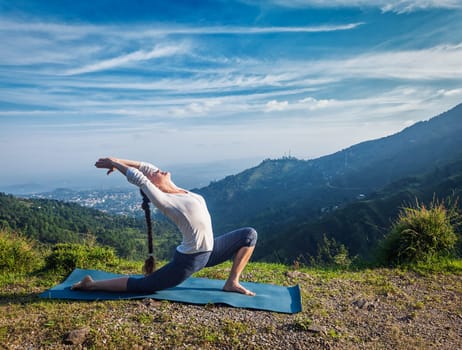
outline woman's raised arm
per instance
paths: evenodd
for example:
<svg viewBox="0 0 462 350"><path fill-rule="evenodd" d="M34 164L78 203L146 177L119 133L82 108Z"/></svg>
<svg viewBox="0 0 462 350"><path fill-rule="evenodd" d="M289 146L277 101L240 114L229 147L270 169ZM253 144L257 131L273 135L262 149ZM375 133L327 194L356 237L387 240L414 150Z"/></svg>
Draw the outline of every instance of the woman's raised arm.
<svg viewBox="0 0 462 350"><path fill-rule="evenodd" d="M104 158L100 158L96 161L95 166L98 168L108 169L107 174L108 175L117 169L118 170L123 174L126 175L126 172L129 166L130 167L139 168L141 163L137 161L125 160L111 157L108 157Z"/></svg>

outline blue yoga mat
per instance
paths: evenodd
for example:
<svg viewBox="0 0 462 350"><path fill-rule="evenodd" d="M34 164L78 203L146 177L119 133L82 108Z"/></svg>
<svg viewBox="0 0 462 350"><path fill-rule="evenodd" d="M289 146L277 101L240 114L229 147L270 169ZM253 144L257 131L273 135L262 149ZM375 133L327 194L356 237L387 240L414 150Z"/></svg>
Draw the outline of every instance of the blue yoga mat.
<svg viewBox="0 0 462 350"><path fill-rule="evenodd" d="M283 313L296 313L302 311L301 298L299 286L286 287L260 283L242 282L243 286L255 292L257 296L248 296L241 294L221 291L225 281L213 279L191 277L178 286L151 294L133 293L122 293L91 291L76 291L69 289L73 284L81 280L84 276L89 275L96 280L120 277L125 275L117 274L96 270L75 269L64 282L40 294L40 298L80 300L109 300L149 298L194 304L224 304L235 307L271 311ZM137 278L142 275L132 275Z"/></svg>

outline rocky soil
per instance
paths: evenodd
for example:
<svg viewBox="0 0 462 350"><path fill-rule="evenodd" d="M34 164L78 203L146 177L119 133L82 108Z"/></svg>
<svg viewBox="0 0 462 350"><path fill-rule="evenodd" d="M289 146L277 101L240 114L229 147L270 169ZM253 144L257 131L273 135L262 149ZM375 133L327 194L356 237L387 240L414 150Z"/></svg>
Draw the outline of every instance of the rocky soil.
<svg viewBox="0 0 462 350"><path fill-rule="evenodd" d="M45 289L39 286L15 285L0 293L0 348L7 349L201 349L462 349L462 276L458 274L431 274L423 276L413 272L381 269L339 273L287 270L282 277L287 285L300 284L303 297L303 312L293 315L238 309L220 305L197 306L149 299L130 301L74 302L39 300L35 294Z"/></svg>

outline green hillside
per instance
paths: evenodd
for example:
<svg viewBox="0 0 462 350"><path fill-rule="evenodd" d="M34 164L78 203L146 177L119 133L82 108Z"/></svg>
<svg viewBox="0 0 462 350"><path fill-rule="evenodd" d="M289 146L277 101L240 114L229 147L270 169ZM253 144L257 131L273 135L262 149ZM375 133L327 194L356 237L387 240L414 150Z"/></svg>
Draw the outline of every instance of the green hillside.
<svg viewBox="0 0 462 350"><path fill-rule="evenodd" d="M96 239L97 243L113 247L119 256L131 259L140 259L145 257L147 253L147 246L144 219L137 219L126 216L109 215L97 210L83 207L77 204L45 199L24 199L0 193L0 228L6 228L21 232L26 236L47 244L64 243L80 243L87 239ZM178 243L180 236L175 227L165 221L155 221L152 226L155 233L156 255L163 260L170 257L174 246Z"/></svg>
<svg viewBox="0 0 462 350"><path fill-rule="evenodd" d="M377 245L389 231L392 224L402 207L415 205L417 200L428 205L434 199L456 202L462 196L462 160L436 169L423 176L405 178L389 185L380 191L371 194L365 199L358 200L332 211L325 213L321 217L304 221L299 221L295 218L291 221L286 223L287 230L275 223L277 231L266 240L259 242L259 248L256 254L259 258L289 262L295 257L307 261L318 253L319 243L323 242L324 236L346 247L351 256L358 256L362 259L371 260L375 258ZM462 255L462 245L457 249ZM458 233L462 233L460 226Z"/></svg>

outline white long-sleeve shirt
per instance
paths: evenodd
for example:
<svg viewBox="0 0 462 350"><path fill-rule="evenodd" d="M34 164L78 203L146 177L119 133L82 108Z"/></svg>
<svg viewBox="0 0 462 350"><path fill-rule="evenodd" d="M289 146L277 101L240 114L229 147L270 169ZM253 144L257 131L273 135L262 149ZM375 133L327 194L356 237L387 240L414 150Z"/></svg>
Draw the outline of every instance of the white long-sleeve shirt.
<svg viewBox="0 0 462 350"><path fill-rule="evenodd" d="M192 192L174 194L164 193L152 183L146 176L153 172L157 171L156 167L148 163L141 162L139 169L128 167L126 174L127 180L140 188L157 208L167 217L174 222L182 234L183 238L182 243L177 247L177 251L184 254L191 254L199 252L212 251L213 247L213 234L211 218L205 201L203 197Z"/></svg>

